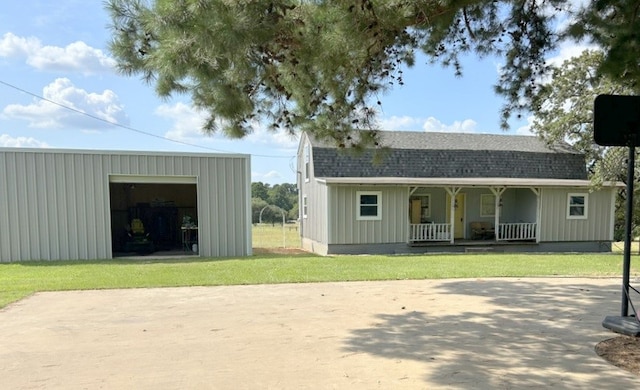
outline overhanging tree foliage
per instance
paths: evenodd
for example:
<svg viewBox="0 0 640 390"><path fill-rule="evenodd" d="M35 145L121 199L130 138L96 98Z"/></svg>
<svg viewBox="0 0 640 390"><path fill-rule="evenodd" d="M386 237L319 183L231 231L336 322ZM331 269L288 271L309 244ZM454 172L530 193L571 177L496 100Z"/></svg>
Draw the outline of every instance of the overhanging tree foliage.
<svg viewBox="0 0 640 390"><path fill-rule="evenodd" d="M637 55L640 30L636 1L592 1L583 9L571 9L573 3L562 0L331 0L107 0L112 19L113 40L109 46L124 74L139 74L155 87L160 96L182 93L190 94L193 104L209 113L203 128L208 132L220 130L230 136L241 137L249 133L255 121L268 121L272 129L289 131L306 130L321 138L333 139L341 147L377 146L378 138L375 132L362 133L357 141L351 136L353 128L372 128L381 93L403 83L402 67L414 65L416 52L423 51L432 61L451 66L461 74L460 56L471 51L481 56L496 55L503 59L503 70L495 89L504 96L503 126L513 112L528 108L536 92L537 82L546 72L545 55L569 35L595 40L606 52L601 70L613 78L638 79L640 75ZM557 14L575 18L567 31L556 31Z"/></svg>
<svg viewBox="0 0 640 390"><path fill-rule="evenodd" d="M587 50L579 56L567 60L552 69L550 82L542 84L533 100L532 109L534 116L532 130L551 145L564 140L569 143L578 151L586 156L588 172L596 184L607 180L626 181L625 148L611 147L607 148L595 144L594 137L593 117L594 99L601 94L633 95L639 92L634 80L615 79L598 71L599 67L605 60L604 53L596 50Z"/></svg>
<svg viewBox="0 0 640 390"><path fill-rule="evenodd" d="M586 155L588 172L593 183L598 186L607 181L615 181L626 182L628 149L620 147L601 147L594 142L593 110L595 97L601 94L633 95L639 93L635 81L616 80L598 71L599 67L605 60L603 52L595 50L584 51L580 56L572 58L553 68L549 82L541 85L538 93L533 100L532 109L534 116L532 130L551 145L561 142L568 142L578 151ZM624 203L626 196L625 191L620 191L617 201L615 226L617 239L621 239L624 231ZM640 227L640 212L637 201L633 224ZM636 169L640 168L640 163L636 162ZM635 199L639 199L636 187Z"/></svg>

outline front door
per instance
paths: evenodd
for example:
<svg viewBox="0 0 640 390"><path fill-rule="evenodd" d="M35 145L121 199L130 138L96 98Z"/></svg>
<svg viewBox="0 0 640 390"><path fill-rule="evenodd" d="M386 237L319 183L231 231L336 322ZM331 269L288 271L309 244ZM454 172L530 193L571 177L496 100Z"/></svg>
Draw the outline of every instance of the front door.
<svg viewBox="0 0 640 390"><path fill-rule="evenodd" d="M455 196L454 211L454 239L460 239L465 237L465 225L464 221L465 215L465 193L459 193ZM451 197L447 195L447 221L450 221Z"/></svg>

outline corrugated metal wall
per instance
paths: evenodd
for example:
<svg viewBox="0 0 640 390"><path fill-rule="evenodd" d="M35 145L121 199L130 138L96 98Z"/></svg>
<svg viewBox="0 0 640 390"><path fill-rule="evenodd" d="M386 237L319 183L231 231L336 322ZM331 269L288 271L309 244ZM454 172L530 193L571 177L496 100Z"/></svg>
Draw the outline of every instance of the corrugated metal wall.
<svg viewBox="0 0 640 390"><path fill-rule="evenodd" d="M24 260L90 259L112 258L109 199L109 175L175 175L194 176L198 178L199 244L201 256L244 256L251 253L250 210L250 161L248 156L160 153L147 153L0 149L0 262Z"/></svg>
<svg viewBox="0 0 640 390"><path fill-rule="evenodd" d="M612 213L614 212L612 205L612 189L604 189L590 193L584 188L554 189L543 188L541 196L541 219L540 240L544 242L555 241L608 241L613 239ZM568 193L588 193L588 206L587 219L567 219Z"/></svg>
<svg viewBox="0 0 640 390"><path fill-rule="evenodd" d="M329 244L355 244L406 243L408 239L409 219L408 212L409 208L408 193L408 187L402 186L389 187L383 186L349 186L333 185L328 187L328 206ZM382 191L382 220L356 220L358 202L357 191Z"/></svg>

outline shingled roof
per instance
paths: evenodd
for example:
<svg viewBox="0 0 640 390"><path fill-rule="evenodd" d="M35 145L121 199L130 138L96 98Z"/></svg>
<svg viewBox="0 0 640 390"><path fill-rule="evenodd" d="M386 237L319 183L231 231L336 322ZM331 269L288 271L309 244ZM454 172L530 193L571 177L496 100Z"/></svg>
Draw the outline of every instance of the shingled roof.
<svg viewBox="0 0 640 390"><path fill-rule="evenodd" d="M574 151L566 144L551 148L537 137L494 134L444 133L396 131L380 131L382 146L388 147L388 151L379 164L374 163L374 150L368 150L360 154L356 154L340 149L333 145L310 138L312 149L314 176L318 178L376 177L429 178L513 178L587 180L587 175L584 156Z"/></svg>

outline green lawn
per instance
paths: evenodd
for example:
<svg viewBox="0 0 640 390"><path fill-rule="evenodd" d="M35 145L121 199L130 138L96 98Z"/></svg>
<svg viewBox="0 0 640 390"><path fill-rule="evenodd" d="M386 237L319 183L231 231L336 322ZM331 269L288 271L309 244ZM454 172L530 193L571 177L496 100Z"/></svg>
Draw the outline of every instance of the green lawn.
<svg viewBox="0 0 640 390"><path fill-rule="evenodd" d="M297 224L285 224L284 229L283 229L282 224L270 225L272 224L255 224L252 228L252 239L253 247L258 248L272 248L277 247L296 248L300 248L300 238Z"/></svg>
<svg viewBox="0 0 640 390"><path fill-rule="evenodd" d="M257 255L249 258L227 259L201 259L197 258L124 260L33 262L0 264L0 307L39 291L126 288L284 283L372 280L542 276L620 276L622 271L622 243L614 244L613 254L473 254L384 256L343 256L321 257L309 254L283 256L279 255ZM253 227L253 242L255 248L300 248L297 225L263 225ZM633 246L632 275L640 275L640 257L636 255L638 247Z"/></svg>
<svg viewBox="0 0 640 390"><path fill-rule="evenodd" d="M548 255L526 254L457 254L450 255L372 256L344 256L322 257L310 255L283 256L265 255L236 259L175 259L113 260L82 262L33 262L0 264L0 307L39 291L89 289L228 285L247 284L409 279L543 276L617 276L621 274L622 255L616 254L558 254ZM634 260L632 274L640 275L640 264Z"/></svg>

